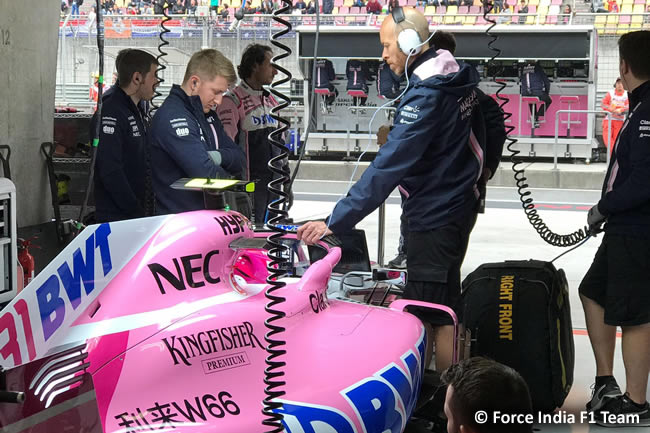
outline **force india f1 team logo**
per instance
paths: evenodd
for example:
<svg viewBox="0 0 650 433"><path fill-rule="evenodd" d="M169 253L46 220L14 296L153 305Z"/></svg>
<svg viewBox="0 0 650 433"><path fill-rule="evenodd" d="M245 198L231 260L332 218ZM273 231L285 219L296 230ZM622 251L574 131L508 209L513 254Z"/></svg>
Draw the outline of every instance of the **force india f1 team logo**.
<svg viewBox="0 0 650 433"><path fill-rule="evenodd" d="M370 377L364 379L340 392L357 415L364 432L383 432L398 433L402 431L415 406L422 379L422 362L426 340L423 333L415 351L409 350L401 358L399 363L391 363ZM354 423L344 412L332 407L299 402L282 401L282 407L277 411L283 414L283 422L287 433L316 433L322 431L342 433L359 433Z"/></svg>

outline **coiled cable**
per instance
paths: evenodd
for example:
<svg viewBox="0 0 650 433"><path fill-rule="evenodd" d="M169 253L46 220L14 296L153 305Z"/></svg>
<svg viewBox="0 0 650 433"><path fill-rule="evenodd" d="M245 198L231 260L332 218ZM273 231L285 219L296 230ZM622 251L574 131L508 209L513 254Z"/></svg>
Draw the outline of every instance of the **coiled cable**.
<svg viewBox="0 0 650 433"><path fill-rule="evenodd" d="M507 84L496 80L497 70L493 81L499 85L495 95L503 112L507 139L507 148L510 153L510 158L518 195L527 218L529 222L544 241L551 245L561 247L567 247L575 245L588 237L589 229L585 227L568 234L558 234L552 231L546 224L536 208L525 174L525 170L519 167L523 162L519 154L522 152L514 147L518 140L510 136L515 128L507 122L513 115L503 108L509 101L508 97L501 95ZM492 32L497 23L493 17L487 16L494 8L493 0L483 0L483 16L486 22L492 23L484 33L492 39L488 42L488 48L495 53L490 59L491 64L501 55L501 50L495 45L498 40L498 35Z"/></svg>
<svg viewBox="0 0 650 433"><path fill-rule="evenodd" d="M166 68L163 60L167 53L164 48L169 45L169 41L164 37L171 31L165 24L172 19L168 15L169 2L163 0L162 9L162 13L163 17L160 24L160 31L158 36L160 41L157 48L158 52L156 59L158 65L156 69L156 78L159 86L165 81L161 74ZM146 140L145 151L145 200L144 207L146 216L150 216L155 215L155 196L153 191L152 176L151 149L150 140ZM159 107L155 99L161 97L162 93L156 88L151 103L151 107L147 115L148 119L152 118L154 113Z"/></svg>
<svg viewBox="0 0 650 433"><path fill-rule="evenodd" d="M84 219L90 195L93 188L94 172L95 167L101 127L101 123L104 76L104 28L102 8L100 0L96 0L96 16L97 44L99 60L98 73L98 86L96 110L97 121L93 133L88 178L87 187L85 193L84 200L80 209L78 221L75 228L80 231L83 227Z"/></svg>
<svg viewBox="0 0 650 433"><path fill-rule="evenodd" d="M291 178L284 168L288 163L288 154L284 139L291 123L279 115L279 112L290 105L290 98L280 92L276 88L290 81L292 77L290 72L277 63L290 56L292 52L289 47L279 42L279 38L289 33L292 27L287 20L280 18L280 14L289 14L292 9L292 0L282 0L283 6L273 11L273 20L286 27L271 36L271 43L282 51L272 58L272 66L284 75L284 78L277 79L271 84L270 92L278 98L278 104L271 109L271 117L278 122L277 128L269 134L269 142L280 152L269 160L268 166L273 174L273 179L267 186L271 201L268 206L268 219L267 226L274 232L266 239L271 246L268 255L270 259L267 269L269 273L265 295L268 300L264 310L271 316L264 321L268 331L264 336L267 346L266 367L264 373L265 395L262 412L264 416L262 424L271 428L267 433L284 432L283 415L278 411L283 405L277 399L286 394L282 388L287 384L283 379L286 362L282 359L286 353L286 342L282 338L285 328L278 323L287 315L279 307L286 299L274 293L286 285L281 278L287 275L287 269L290 264L288 257L289 248L279 240L288 232L280 226L288 216L288 210L284 206L288 198L287 189Z"/></svg>

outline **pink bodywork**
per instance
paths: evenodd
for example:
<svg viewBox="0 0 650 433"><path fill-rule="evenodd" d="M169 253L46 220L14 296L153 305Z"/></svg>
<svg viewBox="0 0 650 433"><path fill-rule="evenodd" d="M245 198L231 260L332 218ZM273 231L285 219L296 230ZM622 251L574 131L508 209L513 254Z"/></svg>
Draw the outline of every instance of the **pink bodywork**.
<svg viewBox="0 0 650 433"><path fill-rule="evenodd" d="M265 277L266 253L260 249L233 250L229 245L238 238L269 235L254 233L240 215L233 212L201 211L169 216L75 321L67 332L94 336L86 339L86 350L104 432L161 431L251 433L267 431L262 422L265 358L266 283L258 283ZM421 321L402 310L415 302L397 301L391 309L326 298L327 283L340 255L340 248L331 248L325 258L311 265L301 278L286 278L287 285L275 293L287 299L278 307L287 317L275 323L284 327L285 371L284 422L287 433L402 431L417 399L422 374L425 333ZM248 278L232 279L243 262ZM65 392L54 399L54 405L65 400Z"/></svg>

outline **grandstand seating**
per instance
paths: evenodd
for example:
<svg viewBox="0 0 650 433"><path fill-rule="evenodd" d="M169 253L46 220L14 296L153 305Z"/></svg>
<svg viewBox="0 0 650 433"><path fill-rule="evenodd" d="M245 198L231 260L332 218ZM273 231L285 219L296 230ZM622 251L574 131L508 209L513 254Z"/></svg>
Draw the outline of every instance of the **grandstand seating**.
<svg viewBox="0 0 650 433"><path fill-rule="evenodd" d="M650 20L646 11L650 4L650 0L618 0L620 14L589 14L588 19L581 17L580 23L593 22L599 33L613 35L644 28L650 28ZM415 7L426 15L429 22L435 25L482 25L487 23L482 15L482 0L472 0L472 6L461 5L439 6L416 6L417 0L400 0L401 4ZM566 23L569 17L562 15L563 6L569 0L528 0L528 14L523 22L528 25L541 24L552 25ZM354 6L354 0L334 0L333 15L346 15L331 22L337 25L380 25L385 15L367 15L366 9ZM135 37L136 28L140 31L150 26L158 27L160 20L156 18L142 18L121 19L106 15L105 20L106 38L131 38L131 26ZM82 29L86 24L85 16L68 20L68 32L72 29ZM181 18L170 22L167 26L184 28L197 25ZM500 16L498 21L504 24L520 24L520 16ZM512 14L519 13L519 0L503 0ZM235 9L241 6L243 0L230 0L230 18L226 22L232 20ZM256 18L242 25L263 26L265 19ZM313 17L303 17L302 21L296 17L294 21L309 24L314 22ZM126 7L128 0L117 0L118 7ZM260 7L262 0L252 0L253 7ZM379 0L383 3L387 0Z"/></svg>

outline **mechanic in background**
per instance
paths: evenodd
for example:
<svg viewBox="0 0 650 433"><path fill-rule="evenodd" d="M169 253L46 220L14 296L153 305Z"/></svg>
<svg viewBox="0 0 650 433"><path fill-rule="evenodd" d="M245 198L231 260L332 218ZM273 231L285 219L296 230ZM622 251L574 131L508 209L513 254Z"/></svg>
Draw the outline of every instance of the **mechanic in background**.
<svg viewBox="0 0 650 433"><path fill-rule="evenodd" d="M475 357L462 361L448 368L442 375L441 380L447 387L444 409L447 420L447 433L533 433L532 423L524 422L527 415L531 419L535 420L529 389L521 375L511 368L492 360L480 357ZM522 418L520 422L499 422L498 414L518 415ZM485 422L477 422L477 416L482 412L486 414Z"/></svg>
<svg viewBox="0 0 650 433"><path fill-rule="evenodd" d="M382 23L380 37L383 48L382 57L398 76L404 73L408 61L409 85L397 109L394 125L386 142L358 181L336 205L327 222L310 221L299 228L297 237L312 245L325 235L347 232L380 205L399 184L406 198L404 210L409 221L409 239L407 257L409 279L403 297L455 307L460 297L460 268L475 216L477 202L476 187L483 165L480 154L470 143L472 112L479 102L475 90L479 80L476 69L464 64L460 66L449 52L443 51L439 54L429 46L429 23L423 14L411 8L396 8ZM436 349L436 370L441 371L451 365L453 342L453 326L450 316L426 309L412 308L413 312L422 320L427 328L428 343L425 365L429 365L434 340ZM398 34L407 30L415 30L420 41L424 41L409 58L397 43Z"/></svg>
<svg viewBox="0 0 650 433"><path fill-rule="evenodd" d="M176 213L204 209L203 193L174 189L170 186L181 178L230 178L239 176L245 167L245 157L242 151L226 134L218 118L214 118L212 123L208 123L206 115L222 102L223 95L236 80L234 68L231 62L217 50L207 49L195 53L188 63L182 85L173 85L170 94L155 114L152 121L151 147L153 174L153 185L156 198L156 214Z"/></svg>
<svg viewBox="0 0 650 433"><path fill-rule="evenodd" d="M128 49L120 52L117 58L118 81L116 85L112 86L109 94L102 98L103 103L96 163L96 173L94 178L96 214L96 222L116 221L146 216L146 155L148 135L148 123L144 103L152 100L159 81L155 75L158 63L154 56L142 50Z"/></svg>
<svg viewBox="0 0 650 433"><path fill-rule="evenodd" d="M609 149L610 155L613 149L613 144L616 140L625 120L625 116L629 110L629 102L628 95L623 86L622 80L619 78L615 81L614 90L608 91L601 104L602 109L611 114L603 119L603 139L605 144ZM611 132L609 127L611 121Z"/></svg>
<svg viewBox="0 0 650 433"><path fill-rule="evenodd" d="M273 178L273 174L268 167L268 163L271 158L279 154L278 149L271 144L268 137L277 127L277 121L271 117L271 109L278 105L277 100L263 87L271 84L278 71L271 65L272 51L269 46L258 44L250 44L246 48L242 56L240 64L237 69L240 80L239 84L225 96L217 111L219 117L223 123L226 133L233 140L243 149L246 155L246 179L257 181L254 196L255 223L259 225L266 223L267 207L271 200L267 185ZM288 165L284 165L288 172Z"/></svg>

